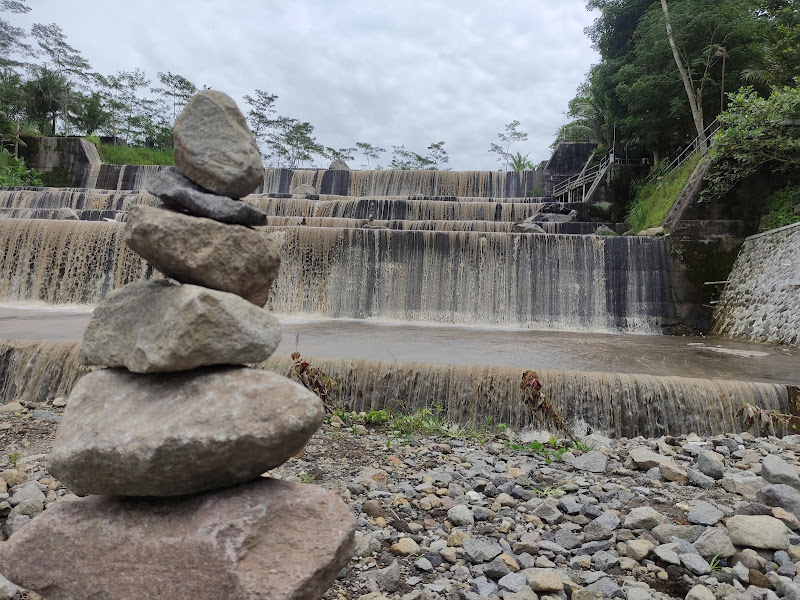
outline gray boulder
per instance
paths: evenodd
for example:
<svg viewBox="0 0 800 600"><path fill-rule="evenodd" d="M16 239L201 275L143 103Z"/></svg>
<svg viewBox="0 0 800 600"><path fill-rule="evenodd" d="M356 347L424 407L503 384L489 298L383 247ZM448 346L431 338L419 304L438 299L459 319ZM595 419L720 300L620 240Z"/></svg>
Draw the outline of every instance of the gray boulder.
<svg viewBox="0 0 800 600"><path fill-rule="evenodd" d="M123 236L128 245L162 273L182 283L194 284L236 294L259 306L264 306L269 298L269 291L280 264L278 242L268 234L238 225L227 225L208 219L190 216L161 208L137 205L131 208Z"/></svg>
<svg viewBox="0 0 800 600"><path fill-rule="evenodd" d="M725 470L723 458L720 454L709 450L699 450L697 458L697 469L703 474L716 480L722 479Z"/></svg>
<svg viewBox="0 0 800 600"><path fill-rule="evenodd" d="M761 476L768 482L774 484L786 484L796 489L800 489L800 476L795 468L787 462L778 456L773 454L767 454L762 461L762 465Z"/></svg>
<svg viewBox="0 0 800 600"><path fill-rule="evenodd" d="M133 283L112 292L97 306L84 333L81 351L82 364L125 368L138 373L173 372L211 365L256 363L266 360L278 346L281 337L280 324L274 316L237 295L192 285L175 285L163 280L147 280Z"/></svg>
<svg viewBox="0 0 800 600"><path fill-rule="evenodd" d="M242 114L229 96L221 92L204 89L191 98L175 121L173 129L175 165L179 171L196 183L212 193L233 198L239 198L253 192L263 181L264 169L257 143Z"/></svg>
<svg viewBox="0 0 800 600"><path fill-rule="evenodd" d="M246 202L209 193L180 173L172 169L168 169L160 172L146 182L146 188L148 192L159 197L163 202L171 207L186 211L196 216L205 217L224 223L255 226L267 224L267 214L262 210Z"/></svg>
<svg viewBox="0 0 800 600"><path fill-rule="evenodd" d="M535 223L522 221L524 222L513 223L511 232L516 233L524 233L543 234L547 233L541 226Z"/></svg>
<svg viewBox="0 0 800 600"><path fill-rule="evenodd" d="M267 479L211 493L166 499L92 497L73 502L59 503L47 510L0 547L0 569L12 582L50 598L191 598L195 600L278 598L289 600L319 600L352 556L355 522L347 506L335 494L315 486Z"/></svg>
<svg viewBox="0 0 800 600"><path fill-rule="evenodd" d="M783 522L773 517L767 516L755 516L735 515L727 519L726 525L731 541L734 545L765 549L775 549L786 550L789 546L789 530Z"/></svg>
<svg viewBox="0 0 800 600"><path fill-rule="evenodd" d="M292 189L292 194L299 195L312 195L317 193L316 189L312 185L308 184L300 184Z"/></svg>
<svg viewBox="0 0 800 600"><path fill-rule="evenodd" d="M607 456L602 452L594 450L582 455L575 457L572 461L572 466L579 470L594 473L604 473L607 466Z"/></svg>
<svg viewBox="0 0 800 600"><path fill-rule="evenodd" d="M800 493L794 488L785 484L774 484L772 485L766 485L759 489L756 495L755 501L771 507L780 507L800 518Z"/></svg>
<svg viewBox="0 0 800 600"><path fill-rule="evenodd" d="M89 373L79 380L71 394L49 458L48 470L76 494L95 494L153 496L174 496L235 485L256 479L264 472L283 463L302 448L324 419L324 409L318 397L301 386L272 372L238 367L218 367L172 374L137 375L121 369L106 369Z"/></svg>
<svg viewBox="0 0 800 600"><path fill-rule="evenodd" d="M341 159L336 159L330 164L329 169L332 170L345 170L349 171L350 169L346 162Z"/></svg>
<svg viewBox="0 0 800 600"><path fill-rule="evenodd" d="M52 218L56 220L79 220L79 216L76 211L69 207L62 207L54 210L52 214Z"/></svg>

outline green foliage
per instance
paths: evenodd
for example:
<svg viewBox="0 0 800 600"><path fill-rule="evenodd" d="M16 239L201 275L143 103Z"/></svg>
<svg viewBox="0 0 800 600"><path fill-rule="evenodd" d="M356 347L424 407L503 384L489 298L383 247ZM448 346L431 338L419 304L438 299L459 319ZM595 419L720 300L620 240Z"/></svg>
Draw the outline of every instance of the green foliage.
<svg viewBox="0 0 800 600"><path fill-rule="evenodd" d="M0 151L0 186L39 186L43 185L40 178L41 174L34 169L28 169L23 158L16 158L7 150L4 149Z"/></svg>
<svg viewBox="0 0 800 600"><path fill-rule="evenodd" d="M722 569L720 562L719 554L715 554L712 558L709 563L710 568L712 572L716 572Z"/></svg>
<svg viewBox="0 0 800 600"><path fill-rule="evenodd" d="M648 184L638 189L635 196L626 220L635 231L641 231L648 228L661 226L693 171L701 159L701 155L697 153L685 161L680 167Z"/></svg>
<svg viewBox="0 0 800 600"><path fill-rule="evenodd" d="M16 468L21 457L20 453L14 453L9 455L8 460L8 461L12 468Z"/></svg>
<svg viewBox="0 0 800 600"><path fill-rule="evenodd" d="M794 186L790 185L775 192L768 197L762 212L762 222L760 231L766 231L795 223L800 222L800 213L794 212L794 207L800 206L800 186Z"/></svg>
<svg viewBox="0 0 800 600"><path fill-rule="evenodd" d="M501 143L490 143L489 152L498 154L498 161L504 164L504 170L508 171L512 156L511 151L511 147L514 143L524 141L528 139L528 133L518 130L520 124L520 120L515 120L505 125L505 133L498 133L497 136Z"/></svg>
<svg viewBox="0 0 800 600"><path fill-rule="evenodd" d="M300 482L306 484L313 484L315 481L315 477L313 474L307 473L301 473L299 476Z"/></svg>
<svg viewBox="0 0 800 600"><path fill-rule="evenodd" d="M383 425L387 423L392 419L392 415L388 411L384 409L378 410L370 410L364 417L364 422L369 424L376 425Z"/></svg>
<svg viewBox="0 0 800 600"><path fill-rule="evenodd" d="M770 97L761 98L752 87L746 87L731 95L728 108L719 118L721 128L715 135L714 144L709 152L714 165L706 178L708 185L703 197L721 197L743 179L764 167L776 172L785 172L796 169L800 156L800 78L793 87L773 87Z"/></svg>
<svg viewBox="0 0 800 600"><path fill-rule="evenodd" d="M96 145L101 159L105 164L126 165L162 165L169 166L174 165L174 152L172 148L163 149L159 149L137 146L132 147L108 145L99 143L99 138L91 135L88 139Z"/></svg>
<svg viewBox="0 0 800 600"><path fill-rule="evenodd" d="M546 443L543 443L535 441L525 444L506 441L505 446L511 450L519 452L525 452L534 454L544 459L547 464L561 460L566 452L570 451L574 446L570 445L562 446L557 443L557 440L552 439Z"/></svg>
<svg viewBox="0 0 800 600"><path fill-rule="evenodd" d="M517 172L536 170L536 166L528 158L529 154L523 155L519 152L516 153L511 155L509 165L511 170Z"/></svg>
<svg viewBox="0 0 800 600"><path fill-rule="evenodd" d="M658 157L668 155L697 136L687 93L667 38L665 17L659 0L588 0L586 8L598 10L600 15L586 32L601 55L600 63L593 66L570 106L570 113L579 127L569 132L559 130L559 137L585 134L610 148L611 141L641 148ZM800 29L796 21L796 0L671 0L668 4L674 40L694 98L702 112L702 120L706 125L719 113L724 71L724 91L736 90L747 81L746 73L759 71L770 76L763 81L783 83L800 73L800 62L797 58Z"/></svg>

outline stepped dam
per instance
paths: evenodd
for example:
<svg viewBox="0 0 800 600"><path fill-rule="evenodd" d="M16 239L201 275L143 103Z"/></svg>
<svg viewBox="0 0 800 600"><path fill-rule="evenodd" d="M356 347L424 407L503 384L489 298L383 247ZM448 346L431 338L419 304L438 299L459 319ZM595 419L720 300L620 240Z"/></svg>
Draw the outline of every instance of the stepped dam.
<svg viewBox="0 0 800 600"><path fill-rule="evenodd" d="M614 435L709 434L742 429L733 415L745 401L786 412L796 401L800 356L796 349L720 343L697 337L665 338L661 334L682 323L692 328L693 301L682 287L685 274L668 238L594 234L601 222L589 219L590 207L584 203L560 204L543 195L541 173L289 170L267 168L262 189L244 199L268 213L266 230L280 239L282 264L267 306L284 322L284 343L291 351L294 331L308 331L299 336L299 350L341 383L344 406L356 410L387 407L404 410L437 404L457 423L504 422L517 429L531 424L518 390L522 369L537 369L549 397L571 423ZM0 307L65 313L77 305L84 314L116 287L160 275L126 247L121 237L128 210L137 203L158 204L158 200L140 188L159 168L101 166L91 187L0 189ZM67 392L84 370L77 364L77 340L49 343L46 330L31 338L8 339L0 317L0 387L0 401L42 402ZM709 351L692 369L664 359L653 348L659 338L670 339L675 351L690 357L701 344ZM513 225L554 207L571 218L539 221L544 234L512 233ZM263 367L286 372L290 368L289 351L274 355ZM310 344L314 331L332 331L326 347ZM448 326L449 347L433 329ZM527 343L541 346L538 353L524 351ZM355 323L360 337L345 337ZM499 350L506 344L519 349L515 354ZM377 328L399 327L392 336ZM64 220L64 208L72 210L71 220Z"/></svg>

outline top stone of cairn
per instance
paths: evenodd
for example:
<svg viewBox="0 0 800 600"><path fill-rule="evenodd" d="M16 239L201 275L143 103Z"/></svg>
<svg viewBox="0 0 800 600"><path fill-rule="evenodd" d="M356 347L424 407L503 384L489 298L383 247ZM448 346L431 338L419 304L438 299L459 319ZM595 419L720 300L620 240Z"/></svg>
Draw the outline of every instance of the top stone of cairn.
<svg viewBox="0 0 800 600"><path fill-rule="evenodd" d="M264 169L254 136L247 125L244 117L230 97L222 92L210 90L203 90L192 97L174 123L174 156L177 169L195 183L216 194L235 198L239 198L253 192L263 180Z"/></svg>

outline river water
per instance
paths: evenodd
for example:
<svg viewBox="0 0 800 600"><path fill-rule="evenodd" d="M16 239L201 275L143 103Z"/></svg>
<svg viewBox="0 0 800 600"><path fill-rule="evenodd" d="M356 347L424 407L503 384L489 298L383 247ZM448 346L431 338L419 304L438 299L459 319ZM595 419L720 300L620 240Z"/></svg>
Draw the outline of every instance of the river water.
<svg viewBox="0 0 800 600"><path fill-rule="evenodd" d="M284 337L275 354L289 356L297 346L303 356L330 359L409 362L448 365L479 365L527 369L583 371L726 379L800 384L800 349L710 338L620 334L580 333L495 327L491 328L432 325L414 325L362 319L323 319L284 317L279 316ZM79 341L91 315L91 307L0 306L0 339L18 339L28 341Z"/></svg>

